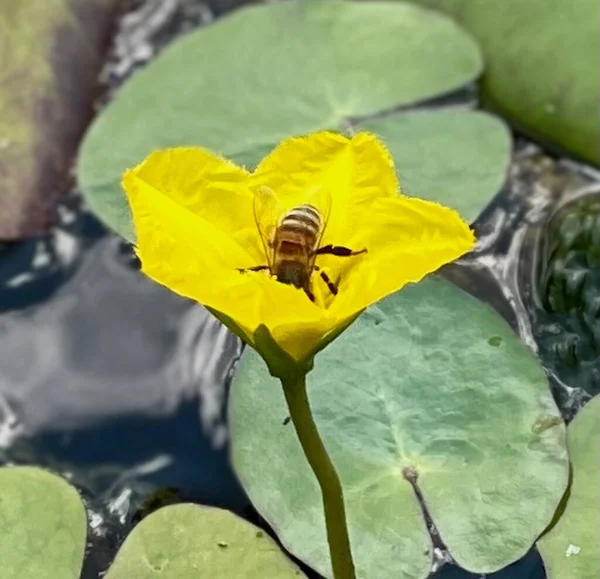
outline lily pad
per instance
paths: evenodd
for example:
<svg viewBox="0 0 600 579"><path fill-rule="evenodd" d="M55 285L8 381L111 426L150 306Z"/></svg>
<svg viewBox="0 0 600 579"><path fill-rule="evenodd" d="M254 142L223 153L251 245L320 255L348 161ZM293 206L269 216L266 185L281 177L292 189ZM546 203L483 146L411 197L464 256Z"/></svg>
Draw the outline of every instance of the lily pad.
<svg viewBox="0 0 600 579"><path fill-rule="evenodd" d="M159 576L163 579L201 578L244 579L267 578L287 579L304 577L298 567L292 563L274 541L261 530L226 510L190 504L180 504L162 508L150 515L137 525L127 538L106 575L106 579L154 579Z"/></svg>
<svg viewBox="0 0 600 579"><path fill-rule="evenodd" d="M357 128L377 133L388 146L393 156L404 193L442 203L455 209L468 221L473 222L503 185L510 159L512 144L510 135L504 123L497 118L487 114L460 109L422 110L404 114L391 115L359 123Z"/></svg>
<svg viewBox="0 0 600 579"><path fill-rule="evenodd" d="M41 469L32 467L5 467L0 469L0 560L2 579L79 579L81 571L87 534L87 520L85 508L76 490L61 478Z"/></svg>
<svg viewBox="0 0 600 579"><path fill-rule="evenodd" d="M550 521L569 481L564 425L548 388L546 375L535 357L495 312L446 281L431 276L369 308L348 330L317 357L314 370L308 376L309 395L316 422L342 479L349 518L350 536L358 574L364 578L422 579L429 575L433 550L417 498L407 478L415 476L426 505L450 553L463 568L476 572L495 572L522 557ZM233 465L252 502L291 552L325 576L331 576L319 489L290 423L280 384L268 374L265 364L251 349L246 349L234 378L230 404Z"/></svg>
<svg viewBox="0 0 600 579"><path fill-rule="evenodd" d="M20 0L2 0L0 10L0 239L10 239L41 233L51 221L52 201L68 180L70 165L80 138L92 114L92 100L96 93L98 71L101 65L109 29L118 0L45 0L41 2L24 2Z"/></svg>
<svg viewBox="0 0 600 579"><path fill-rule="evenodd" d="M581 579L597 579L600 568L600 511L597 507L600 503L600 465L598 461L600 454L600 396L595 396L578 414L568 428L568 444L572 467L572 481L564 512L554 527L537 542L548 574L548 579L559 579L570 577Z"/></svg>
<svg viewBox="0 0 600 579"><path fill-rule="evenodd" d="M412 0L413 2L449 13L478 39L485 55L486 69L483 85L483 99L485 104L507 116L522 130L541 140L553 143L595 164L600 164L600 118L598 104L600 89L600 71L597 58L600 5L596 0L579 0L572 2L557 0Z"/></svg>
<svg viewBox="0 0 600 579"><path fill-rule="evenodd" d="M412 5L387 2L293 1L244 8L188 35L164 51L149 67L137 73L93 124L81 148L78 169L79 182L90 207L122 236L131 240L133 236L129 211L119 182L125 169L141 162L153 149L189 145L203 146L231 158L251 164L283 138L320 129L339 129L345 127L349 118L368 116L401 105L408 105L452 91L473 81L481 71L482 63L476 43L447 17Z"/></svg>

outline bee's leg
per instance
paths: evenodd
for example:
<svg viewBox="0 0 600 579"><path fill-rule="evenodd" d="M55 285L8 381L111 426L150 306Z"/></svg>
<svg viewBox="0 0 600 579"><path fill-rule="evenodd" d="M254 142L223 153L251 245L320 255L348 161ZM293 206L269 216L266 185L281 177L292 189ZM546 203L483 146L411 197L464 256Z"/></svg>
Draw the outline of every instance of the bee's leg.
<svg viewBox="0 0 600 579"><path fill-rule="evenodd" d="M238 268L238 272L244 273L248 271L261 271L269 269L269 265L258 265L260 266L256 266L249 268Z"/></svg>
<svg viewBox="0 0 600 579"><path fill-rule="evenodd" d="M328 254L341 257L352 256L368 252L366 248L358 251L354 251L349 248L341 246L334 246L330 244L321 247L316 250L315 255L321 255Z"/></svg>
<svg viewBox="0 0 600 579"><path fill-rule="evenodd" d="M337 295L338 291L339 278L336 283L332 282L328 275L317 266L316 265L312 268L316 271L320 272L320 276L327 286L329 290L333 295Z"/></svg>
<svg viewBox="0 0 600 579"><path fill-rule="evenodd" d="M314 303L315 301L315 297L311 290L307 288L303 288L304 291L310 300Z"/></svg>

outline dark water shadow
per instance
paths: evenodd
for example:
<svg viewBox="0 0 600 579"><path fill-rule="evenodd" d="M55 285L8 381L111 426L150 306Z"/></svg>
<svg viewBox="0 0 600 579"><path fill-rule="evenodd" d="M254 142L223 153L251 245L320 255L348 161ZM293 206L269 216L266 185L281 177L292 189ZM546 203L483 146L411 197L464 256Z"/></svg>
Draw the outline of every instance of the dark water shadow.
<svg viewBox="0 0 600 579"><path fill-rule="evenodd" d="M432 575L430 579L545 579L546 575L542 560L537 550L532 549L524 558L500 571L494 573L482 575L470 573L461 569L455 565L449 564L444 566L438 571Z"/></svg>

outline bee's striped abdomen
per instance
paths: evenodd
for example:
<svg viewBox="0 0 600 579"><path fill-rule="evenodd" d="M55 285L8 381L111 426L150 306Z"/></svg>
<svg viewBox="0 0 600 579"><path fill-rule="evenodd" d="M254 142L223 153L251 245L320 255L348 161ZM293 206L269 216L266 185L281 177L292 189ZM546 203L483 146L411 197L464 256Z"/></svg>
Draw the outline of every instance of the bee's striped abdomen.
<svg viewBox="0 0 600 579"><path fill-rule="evenodd" d="M300 238L304 245L312 247L316 244L322 227L322 221L321 216L317 209L311 205L307 204L303 204L292 209L283 217L278 230L284 235L289 234L293 235L295 234Z"/></svg>

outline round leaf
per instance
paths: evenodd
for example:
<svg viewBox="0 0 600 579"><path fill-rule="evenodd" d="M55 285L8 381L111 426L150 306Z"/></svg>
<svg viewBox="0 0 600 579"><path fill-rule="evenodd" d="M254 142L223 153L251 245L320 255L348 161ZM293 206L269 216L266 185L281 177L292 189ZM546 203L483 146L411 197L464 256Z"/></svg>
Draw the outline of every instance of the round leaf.
<svg viewBox="0 0 600 579"><path fill-rule="evenodd" d="M367 130L378 134L388 146L394 159L399 180L405 193L441 203L454 208L468 221L474 221L503 185L511 153L511 137L504 123L495 117L482 113L476 113L461 109L424 110L403 114L391 115L359 123L358 129Z"/></svg>
<svg viewBox="0 0 600 579"><path fill-rule="evenodd" d="M600 486L600 464L598 460L600 456L600 396L595 396L578 414L568 428L568 444L572 467L572 483L565 510L555 526L539 540L538 547L543 559L550 579L559 579L570 577L581 579L597 579L600 566Z"/></svg>
<svg viewBox="0 0 600 579"><path fill-rule="evenodd" d="M494 572L523 556L548 524L567 485L568 471L564 426L548 388L546 376L535 357L492 310L444 280L431 277L370 307L350 328L317 357L314 370L308 375L309 396L316 421L343 481L353 552L359 575L364 578L424 579L430 571L431 545L417 499L405 475L416 472L418 486L440 534L456 561L469 571ZM262 360L247 348L236 373L230 403L233 464L251 500L290 551L326 576L331 576L319 489L290 424L284 424L287 412L280 384L270 377Z"/></svg>
<svg viewBox="0 0 600 579"><path fill-rule="evenodd" d="M475 43L447 17L410 5L386 2L360 3L333 1L291 1L245 8L187 36L168 49L121 90L113 103L96 119L81 148L78 170L79 182L92 209L112 227L129 240L133 236L128 209L119 181L125 169L137 164L154 149L178 145L200 145L229 157L256 160L255 151L269 148L285 137L318 129L340 127L348 117L369 115L400 105L407 105L450 91L474 80L481 71L481 58Z"/></svg>
<svg viewBox="0 0 600 579"><path fill-rule="evenodd" d="M488 105L511 118L523 130L543 140L553 142L596 164L600 164L600 116L598 112L598 96L600 92L600 77L597 58L600 5L596 0L564 1L560 0L411 0L416 3L448 12L469 30L480 42L487 64L483 85L483 96Z"/></svg>
<svg viewBox="0 0 600 579"><path fill-rule="evenodd" d="M81 571L87 532L87 520L85 508L76 490L61 478L38 468L28 467L5 467L0 469L0 565L2 579L79 579Z"/></svg>
<svg viewBox="0 0 600 579"><path fill-rule="evenodd" d="M127 538L107 574L106 579L167 579L195 578L250 579L260 578L298 579L304 576L270 537L248 522L225 510L190 504L181 504L162 508L140 522Z"/></svg>

